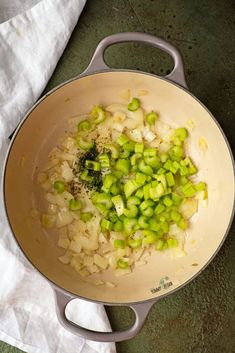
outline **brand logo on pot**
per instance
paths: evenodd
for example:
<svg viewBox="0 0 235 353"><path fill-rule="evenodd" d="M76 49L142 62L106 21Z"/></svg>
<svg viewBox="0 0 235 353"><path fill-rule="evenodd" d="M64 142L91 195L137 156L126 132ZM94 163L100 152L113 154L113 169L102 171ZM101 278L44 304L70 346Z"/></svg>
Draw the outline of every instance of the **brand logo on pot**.
<svg viewBox="0 0 235 353"><path fill-rule="evenodd" d="M164 276L166 277L161 278L159 282L159 285L156 287L154 287L150 289L151 293L153 293L153 294L162 290L163 289L167 289L171 286L173 285L172 280L171 282L168 276Z"/></svg>

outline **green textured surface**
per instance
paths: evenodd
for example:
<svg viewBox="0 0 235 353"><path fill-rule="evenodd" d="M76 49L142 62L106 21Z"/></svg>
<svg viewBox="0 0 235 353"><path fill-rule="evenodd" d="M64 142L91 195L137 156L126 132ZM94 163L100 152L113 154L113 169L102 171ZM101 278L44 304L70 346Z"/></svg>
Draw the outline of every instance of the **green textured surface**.
<svg viewBox="0 0 235 353"><path fill-rule="evenodd" d="M235 119L234 115L235 79L234 67L235 59L235 6L232 0L221 1L217 0L185 1L143 0L108 0L89 0L47 88L47 91L62 82L82 72L87 65L99 40L112 33L127 31L143 31L166 38L181 51L185 64L187 82L190 89L212 112L224 130L234 152L235 144L234 134L235 128ZM154 305L142 331L135 339L117 344L117 353L235 353L235 269L235 224L218 255L203 273L191 283L181 290ZM107 62L114 67L139 69L149 72L164 74L172 68L171 60L156 49L135 44L122 44L109 49L106 56ZM127 325L134 318L129 309L123 308L107 308L114 329L119 329ZM0 353L20 352L20 351L0 342Z"/></svg>

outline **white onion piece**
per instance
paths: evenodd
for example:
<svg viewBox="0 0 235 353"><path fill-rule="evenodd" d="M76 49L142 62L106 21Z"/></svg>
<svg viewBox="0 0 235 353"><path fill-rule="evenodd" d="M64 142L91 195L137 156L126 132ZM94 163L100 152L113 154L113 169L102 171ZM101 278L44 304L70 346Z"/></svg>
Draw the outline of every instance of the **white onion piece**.
<svg viewBox="0 0 235 353"><path fill-rule="evenodd" d="M114 116L111 118L113 122L118 123L123 123L126 118L126 114L122 112L116 112L112 115Z"/></svg>
<svg viewBox="0 0 235 353"><path fill-rule="evenodd" d="M64 161L61 166L61 175L63 179L67 182L71 182L73 179L73 174L72 170L69 165L67 161Z"/></svg>
<svg viewBox="0 0 235 353"><path fill-rule="evenodd" d="M75 145L76 147L76 141L75 139L71 137L69 137L65 138L62 142L61 145L68 150L71 150Z"/></svg>
<svg viewBox="0 0 235 353"><path fill-rule="evenodd" d="M144 123L144 112L142 108L141 107L139 108L135 111L131 111L127 110L127 117L134 120L138 122L138 124L143 125Z"/></svg>
<svg viewBox="0 0 235 353"><path fill-rule="evenodd" d="M70 251L66 251L65 254L59 257L58 256L58 260L64 264L66 264L66 265L70 263L72 257L72 253Z"/></svg>
<svg viewBox="0 0 235 353"><path fill-rule="evenodd" d="M127 129L135 129L139 124L139 122L133 119L127 118L123 123L123 128L125 127Z"/></svg>
<svg viewBox="0 0 235 353"><path fill-rule="evenodd" d="M95 254L94 257L94 263L104 270L105 269L108 267L108 262L107 258L104 257L99 255L100 254Z"/></svg>
<svg viewBox="0 0 235 353"><path fill-rule="evenodd" d="M99 245L98 246L98 242L91 238L88 238L82 235L78 235L77 237L76 235L76 241L81 245L82 249L89 250L94 250L98 249Z"/></svg>
<svg viewBox="0 0 235 353"><path fill-rule="evenodd" d="M148 142L152 142L156 137L156 136L149 128L145 127L144 127L141 132L142 132L143 138Z"/></svg>
<svg viewBox="0 0 235 353"><path fill-rule="evenodd" d="M183 203L182 203L180 207L180 211L184 218L187 219L191 218L198 210L198 200L197 200L193 198L188 198L186 199L185 199Z"/></svg>
<svg viewBox="0 0 235 353"><path fill-rule="evenodd" d="M137 128L132 130L131 130L127 132L127 134L130 138L131 139L136 142L142 142L142 137L141 130Z"/></svg>
<svg viewBox="0 0 235 353"><path fill-rule="evenodd" d="M65 248L63 249L68 249L70 245L70 241L68 239L64 238L60 238L57 243L58 247Z"/></svg>
<svg viewBox="0 0 235 353"><path fill-rule="evenodd" d="M83 265L88 267L93 265L94 263L94 258L91 256L84 256L83 263Z"/></svg>
<svg viewBox="0 0 235 353"><path fill-rule="evenodd" d="M73 240L70 242L69 249L75 252L76 253L80 253L82 248L81 249L81 245L77 242Z"/></svg>
<svg viewBox="0 0 235 353"><path fill-rule="evenodd" d="M58 212L56 222L56 227L58 228L63 227L69 224L73 221L73 218L70 212L68 211L64 211L66 212Z"/></svg>
<svg viewBox="0 0 235 353"><path fill-rule="evenodd" d="M124 125L121 123L114 122L112 126L113 128L114 129L119 132L122 133L124 129ZM126 125L126 122L125 123Z"/></svg>

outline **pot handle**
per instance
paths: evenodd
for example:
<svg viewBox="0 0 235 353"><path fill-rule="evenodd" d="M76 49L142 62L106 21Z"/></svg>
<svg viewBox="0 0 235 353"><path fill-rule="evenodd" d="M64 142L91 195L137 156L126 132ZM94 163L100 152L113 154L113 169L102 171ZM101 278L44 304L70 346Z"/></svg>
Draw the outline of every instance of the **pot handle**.
<svg viewBox="0 0 235 353"><path fill-rule="evenodd" d="M151 35L145 33L135 32L125 32L111 35L103 39L98 45L88 66L82 74L90 74L98 71L109 70L109 68L104 61L104 53L106 49L110 46L114 44L125 42L138 42L151 45L166 52L173 58L174 62L174 67L171 73L165 76L168 80L172 81L186 88L187 86L185 79L184 68L183 61L181 55L177 49L173 45L161 38Z"/></svg>
<svg viewBox="0 0 235 353"><path fill-rule="evenodd" d="M94 331L80 326L67 319L65 312L66 307L68 303L72 300L76 298L57 289L53 288L55 296L56 302L56 311L58 319L61 325L67 330L73 334L80 336L85 339L102 342L118 342L130 339L137 335L141 329L150 310L152 306L157 300L154 300L142 303L130 305L129 307L134 311L135 315L135 321L133 325L129 328L125 330L121 331L113 332L104 332Z"/></svg>

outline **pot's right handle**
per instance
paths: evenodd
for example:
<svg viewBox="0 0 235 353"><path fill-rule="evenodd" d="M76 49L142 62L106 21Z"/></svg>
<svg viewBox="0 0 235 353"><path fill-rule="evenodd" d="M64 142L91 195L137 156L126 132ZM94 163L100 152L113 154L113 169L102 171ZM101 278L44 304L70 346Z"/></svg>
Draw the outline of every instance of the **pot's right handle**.
<svg viewBox="0 0 235 353"><path fill-rule="evenodd" d="M174 67L171 73L164 77L186 88L187 86L185 79L184 68L182 59L181 55L177 49L172 45L168 42L161 38L151 35L145 33L135 32L125 32L108 36L101 41L98 45L94 53L89 65L83 74L89 74L97 71L108 70L110 69L104 61L104 53L106 49L110 46L114 44L125 42L138 42L151 45L168 53L173 58L174 62Z"/></svg>
<svg viewBox="0 0 235 353"><path fill-rule="evenodd" d="M153 300L148 302L134 304L129 306L133 310L135 314L135 321L133 325L129 328L125 330L121 331L111 332L105 332L95 331L82 327L75 323L71 321L66 317L65 311L67 304L72 300L77 298L73 297L53 287L56 301L56 310L58 319L60 323L65 329L74 334L86 339L94 341L105 342L118 342L130 339L136 336L141 329L152 306L157 300Z"/></svg>

